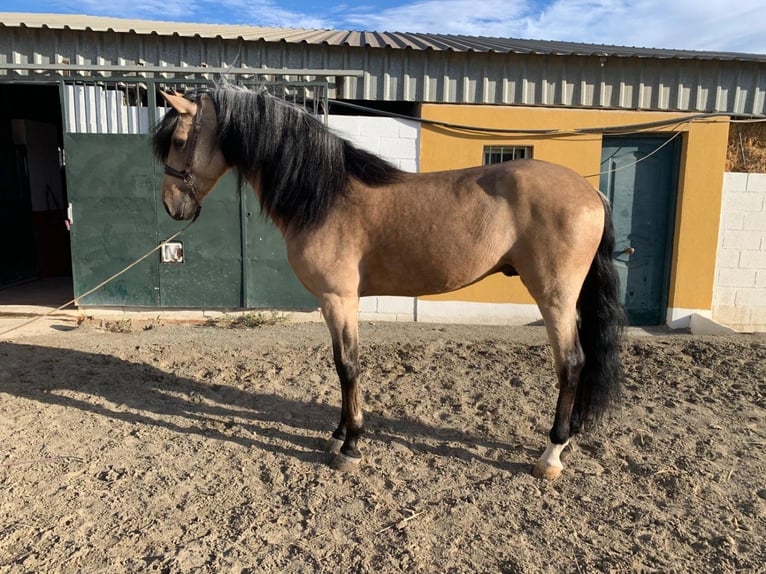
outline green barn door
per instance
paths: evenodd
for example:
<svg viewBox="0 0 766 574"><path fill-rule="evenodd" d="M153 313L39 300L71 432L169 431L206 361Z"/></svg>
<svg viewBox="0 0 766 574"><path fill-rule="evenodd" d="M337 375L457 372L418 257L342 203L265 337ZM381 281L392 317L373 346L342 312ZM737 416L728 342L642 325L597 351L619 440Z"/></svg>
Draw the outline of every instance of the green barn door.
<svg viewBox="0 0 766 574"><path fill-rule="evenodd" d="M288 262L284 240L278 229L261 213L257 198L251 187L247 186L242 193L244 225L245 281L246 307L251 308L268 307L298 309L312 309L318 306L316 299L310 295L298 280Z"/></svg>
<svg viewBox="0 0 766 574"><path fill-rule="evenodd" d="M175 221L167 215L162 204L160 189L162 170L154 161L148 136L136 135L66 134L67 182L73 217L71 232L74 287L79 306L124 306L182 308L239 308L243 306L241 221L239 197L235 177L224 178L206 199L199 219L176 240L183 246L183 262L162 262L160 254L156 253L91 295L80 297L100 282L129 265L189 223Z"/></svg>
<svg viewBox="0 0 766 574"><path fill-rule="evenodd" d="M100 306L131 306L154 307L159 305L159 286L158 261L156 257L145 260L91 295L82 296L100 283L123 269L157 245L157 222L154 166L149 150L149 140L147 135L65 133L64 138L67 189L72 213L71 238L74 293L79 305Z"/></svg>
<svg viewBox="0 0 766 574"><path fill-rule="evenodd" d="M220 180L214 189L205 197L199 217L178 239L183 245L183 263L160 263L160 301L162 307L186 308L243 308L241 214L238 188L235 175L229 174ZM161 194L162 168L157 166L156 186L157 192L158 227L161 241L188 225L187 221L175 221L167 214L162 203Z"/></svg>
<svg viewBox="0 0 766 574"><path fill-rule="evenodd" d="M281 233L261 214L256 196L249 186L240 194L236 173L228 173L205 198L200 216L176 241L175 257L163 257L157 252L92 295L82 296L98 284L126 267L186 226L188 222L176 222L166 214L161 197L162 166L154 161L149 132L163 110L153 108L153 99L144 84L120 82L62 85L65 125L66 179L72 214L71 240L74 290L80 306L128 306L174 308L316 308L317 304L298 281L288 263Z"/></svg>
<svg viewBox="0 0 766 574"><path fill-rule="evenodd" d="M616 241L615 263L621 280L621 297L632 325L655 325L665 323L677 180L678 148L675 141L668 143L668 138L657 137L623 136L603 138L600 188L612 202Z"/></svg>

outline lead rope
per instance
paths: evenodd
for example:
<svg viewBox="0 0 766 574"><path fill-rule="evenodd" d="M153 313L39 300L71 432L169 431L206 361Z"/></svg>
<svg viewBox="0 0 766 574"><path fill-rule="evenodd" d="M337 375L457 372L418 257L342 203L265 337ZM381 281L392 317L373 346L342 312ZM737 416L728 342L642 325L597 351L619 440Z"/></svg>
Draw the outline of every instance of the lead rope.
<svg viewBox="0 0 766 574"><path fill-rule="evenodd" d="M80 298L84 298L98 290L140 263L167 244L181 235L196 221L196 217L191 221L187 225L167 239L162 242L148 252L120 271L114 274L91 289L80 296ZM77 300L73 299L64 304L41 315L36 316L29 320L7 330L0 332L0 338L14 331L33 323L65 308Z"/></svg>

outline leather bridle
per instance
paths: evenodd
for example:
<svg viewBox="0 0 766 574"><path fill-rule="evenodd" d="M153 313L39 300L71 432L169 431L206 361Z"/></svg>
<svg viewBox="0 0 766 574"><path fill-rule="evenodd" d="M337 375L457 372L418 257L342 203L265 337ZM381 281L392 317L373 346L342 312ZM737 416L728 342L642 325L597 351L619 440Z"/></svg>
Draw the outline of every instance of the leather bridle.
<svg viewBox="0 0 766 574"><path fill-rule="evenodd" d="M195 100L197 107L193 121L192 129L186 143L186 158L183 170L178 170L167 163L164 164L164 173L173 177L181 179L188 188L189 193L199 206L201 202L201 197L199 197L199 190L196 185L194 176L191 171L195 151L202 125L202 119L203 99L202 94L198 94Z"/></svg>

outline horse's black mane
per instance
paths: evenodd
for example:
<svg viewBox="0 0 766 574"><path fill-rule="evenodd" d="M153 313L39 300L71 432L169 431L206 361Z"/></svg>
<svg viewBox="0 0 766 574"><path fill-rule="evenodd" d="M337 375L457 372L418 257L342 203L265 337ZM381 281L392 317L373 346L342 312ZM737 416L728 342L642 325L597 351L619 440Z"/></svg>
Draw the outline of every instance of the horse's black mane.
<svg viewBox="0 0 766 574"><path fill-rule="evenodd" d="M355 179L371 187L396 182L403 173L387 161L361 149L336 135L311 114L264 91L258 92L231 86L225 86L205 91L214 103L217 112L219 145L228 164L239 170L240 182L260 177L261 206L271 217L294 229L306 228L323 221L338 199L347 193L350 180ZM167 158L178 114L172 108L157 125L153 139L154 153L161 162ZM195 99L196 93L186 94L187 99Z"/></svg>

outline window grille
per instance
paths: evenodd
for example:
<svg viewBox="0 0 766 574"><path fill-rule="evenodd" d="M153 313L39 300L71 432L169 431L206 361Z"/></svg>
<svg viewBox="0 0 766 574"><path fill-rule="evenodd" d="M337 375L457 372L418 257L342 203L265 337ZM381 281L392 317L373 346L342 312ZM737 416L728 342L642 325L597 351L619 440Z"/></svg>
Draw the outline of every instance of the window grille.
<svg viewBox="0 0 766 574"><path fill-rule="evenodd" d="M532 158L532 147L528 146L484 146L484 152L483 165L489 165L519 159L527 159Z"/></svg>

